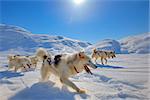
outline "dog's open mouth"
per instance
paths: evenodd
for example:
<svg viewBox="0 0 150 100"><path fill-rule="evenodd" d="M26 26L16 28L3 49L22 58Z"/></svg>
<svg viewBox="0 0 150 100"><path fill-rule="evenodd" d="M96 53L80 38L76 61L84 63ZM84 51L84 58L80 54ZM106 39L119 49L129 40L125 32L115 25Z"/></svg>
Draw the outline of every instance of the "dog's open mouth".
<svg viewBox="0 0 150 100"><path fill-rule="evenodd" d="M86 72L91 74L92 75L93 74L90 69L89 69L87 65L84 65L84 68Z"/></svg>

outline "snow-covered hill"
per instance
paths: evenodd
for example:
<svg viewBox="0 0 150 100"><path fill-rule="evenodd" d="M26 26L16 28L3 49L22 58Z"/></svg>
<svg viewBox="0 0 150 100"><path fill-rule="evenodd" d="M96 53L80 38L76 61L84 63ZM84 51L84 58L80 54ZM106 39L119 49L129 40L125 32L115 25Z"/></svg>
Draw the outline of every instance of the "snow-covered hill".
<svg viewBox="0 0 150 100"><path fill-rule="evenodd" d="M64 53L65 52L69 53L81 50L89 46L90 44L86 42L84 42L77 40L68 38L61 36L52 36L40 34L36 35L38 34L34 35L31 36L35 39L36 42L37 40L38 46L39 47L43 47L47 49L52 52L56 52L54 53L59 52L60 54L60 52Z"/></svg>
<svg viewBox="0 0 150 100"><path fill-rule="evenodd" d="M125 38L124 38L120 40L121 48L122 53L143 53L141 54L146 53L150 53L150 33L143 33L145 34L141 34L133 36L132 36Z"/></svg>
<svg viewBox="0 0 150 100"><path fill-rule="evenodd" d="M14 48L28 48L35 47L37 44L35 40L31 37L31 33L28 31L22 28L14 26L10 26L1 24L0 27L0 50L6 50Z"/></svg>
<svg viewBox="0 0 150 100"><path fill-rule="evenodd" d="M88 47L87 46L87 51L90 52L91 52L93 48L96 48L100 50L112 50L116 52L117 53L134 53L141 54L150 53L150 33L142 33L144 34L140 34L132 36L127 37L120 40L118 40L106 39L99 42Z"/></svg>
<svg viewBox="0 0 150 100"><path fill-rule="evenodd" d="M60 36L53 36L41 34L33 34L30 32L20 27L9 25L0 24L0 50L2 51L11 50L9 49L20 50L31 51L35 51L36 48L41 47L47 48L48 50L58 52L71 52L78 51L89 46L90 44L91 43L84 42L77 40L64 37Z"/></svg>
<svg viewBox="0 0 150 100"><path fill-rule="evenodd" d="M68 38L61 36L54 36L43 34L33 34L25 29L17 26L8 25L0 24L0 51L23 51L34 52L36 48L41 47L43 47L47 49L53 53L69 53L85 49L90 54L93 48L96 48L100 50L112 50L116 52L117 53L150 53L150 49L149 45L150 41L150 33L146 33L128 37L120 40L105 39L95 44L91 45L90 43Z"/></svg>

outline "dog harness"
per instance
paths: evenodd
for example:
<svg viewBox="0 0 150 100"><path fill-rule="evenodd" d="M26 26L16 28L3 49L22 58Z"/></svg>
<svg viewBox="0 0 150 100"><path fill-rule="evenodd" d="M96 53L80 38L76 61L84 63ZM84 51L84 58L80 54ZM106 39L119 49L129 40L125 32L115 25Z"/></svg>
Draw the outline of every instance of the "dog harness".
<svg viewBox="0 0 150 100"><path fill-rule="evenodd" d="M86 72L91 74L92 75L93 74L89 68L88 69L87 65L84 65L84 68ZM74 69L78 74L79 72L74 65Z"/></svg>
<svg viewBox="0 0 150 100"><path fill-rule="evenodd" d="M75 71L78 73L79 73L75 66L74 67Z"/></svg>
<svg viewBox="0 0 150 100"><path fill-rule="evenodd" d="M50 66L52 63L51 58L48 58L47 61L49 64Z"/></svg>
<svg viewBox="0 0 150 100"><path fill-rule="evenodd" d="M92 75L93 74L89 68L88 69L87 65L84 65L84 68L86 72L91 74Z"/></svg>

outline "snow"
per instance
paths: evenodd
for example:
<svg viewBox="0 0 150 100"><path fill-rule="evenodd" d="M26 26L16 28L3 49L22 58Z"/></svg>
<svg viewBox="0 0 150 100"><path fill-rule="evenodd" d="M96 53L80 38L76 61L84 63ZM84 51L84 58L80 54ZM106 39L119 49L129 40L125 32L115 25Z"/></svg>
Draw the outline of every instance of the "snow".
<svg viewBox="0 0 150 100"><path fill-rule="evenodd" d="M42 100L50 100L48 99L55 100L70 100L74 99L77 100L82 99L82 100L86 99L97 100L146 100L150 99L150 97L148 97L150 92L149 87L149 65L148 60L150 56L149 54L118 54L116 58L108 61L108 65L97 65L100 66L96 69L92 70L93 75L88 74L84 72L81 73L71 78L70 78L77 86L86 91L86 94L82 94L76 93L73 89L69 88L66 86L61 84L56 77L52 76L50 78L48 82L42 83L38 80L40 80L40 67L41 63L38 63L38 67L34 72L33 70L26 72L20 72L14 73L16 72L7 71L7 66L6 68L7 62L6 57L9 52L1 52L0 55L0 89L0 94L1 100L37 100L35 99Z"/></svg>
<svg viewBox="0 0 150 100"><path fill-rule="evenodd" d="M143 33L145 34L141 34L133 36L128 37L120 40L121 48L122 48L122 52L127 53L139 53L137 54L146 53L150 53L150 44L149 46L150 40L150 33Z"/></svg>
<svg viewBox="0 0 150 100"><path fill-rule="evenodd" d="M30 33L29 33L26 31L18 28L4 25L5 26L0 26L0 50L7 50L13 48L22 48L20 47L25 48L31 48L32 46L36 46L37 43L34 41L34 38L33 40L31 36L30 38Z"/></svg>
<svg viewBox="0 0 150 100"><path fill-rule="evenodd" d="M0 51L8 51L13 49L18 51L18 49L21 50L21 49L25 51L31 52L35 52L36 49L40 47L42 47L46 48L50 51L55 52L60 52L60 53L65 51L68 52L73 52L81 50L89 46L90 45L89 43L77 40L68 38L61 36L53 36L42 34L32 34L32 33L28 31L23 28L16 26L0 24Z"/></svg>
<svg viewBox="0 0 150 100"><path fill-rule="evenodd" d="M140 34L132 36L126 37L122 39L119 40L105 39L96 43L96 44L91 45L86 48L87 52L90 53L91 53L92 49L95 48L99 49L100 50L112 50L116 52L117 53L123 53L125 54L130 53L143 54L150 53L150 44L149 46L150 40L150 33L142 33L144 34Z"/></svg>
<svg viewBox="0 0 150 100"><path fill-rule="evenodd" d="M71 99L80 100L112 100L146 100L150 99L149 94L150 96L150 90L148 85L150 84L150 76L149 78L150 71L149 60L150 54L148 54L150 49L149 47L150 39L150 35L146 33L128 37L123 39L119 40L106 39L95 44L91 45L90 43L68 38L63 36L54 36L42 34L33 34L29 31L23 28L17 26L0 24L0 99L3 100L50 100L48 99L57 100L73 100ZM42 83L40 81L40 71L41 63L38 63L37 69L33 70L32 69L25 72L13 72L7 70L8 63L7 59L7 55L11 54L30 55L34 54L35 50L40 47L44 47L53 55L64 53L71 53L79 51L84 50L90 55L93 48L97 48L101 50L114 50L118 53L128 53L126 54L117 54L117 57L113 59L109 59L108 65L103 65L97 64L98 68L92 70L93 75L88 74L83 72L75 76L70 78L77 86L86 91L86 94L81 94L77 93L72 89L60 83L59 79L54 76L51 76L48 82Z"/></svg>
<svg viewBox="0 0 150 100"><path fill-rule="evenodd" d="M55 54L60 53L69 53L84 50L89 53L91 53L92 49L95 48L99 49L100 50L112 50L116 52L117 53L134 53L141 54L150 53L150 49L149 45L150 41L150 33L146 33L128 37L120 40L105 39L96 43L91 45L90 43L78 40L72 39L62 36L51 36L49 33L48 35L44 34L34 34L27 30L23 28L16 26L10 25L0 24L0 51L8 51L12 50L30 52L35 52L36 49L40 47L43 47Z"/></svg>

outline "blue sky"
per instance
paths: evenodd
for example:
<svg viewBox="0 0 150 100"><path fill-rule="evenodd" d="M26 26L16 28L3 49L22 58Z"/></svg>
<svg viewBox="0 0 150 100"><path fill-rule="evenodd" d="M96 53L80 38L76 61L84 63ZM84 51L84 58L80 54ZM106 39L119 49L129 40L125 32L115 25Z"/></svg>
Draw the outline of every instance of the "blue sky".
<svg viewBox="0 0 150 100"><path fill-rule="evenodd" d="M94 43L101 40L109 38L114 39L118 39L131 35L133 35L141 33L148 32L148 9L149 5L148 4L148 0L84 0L83 4L78 5L73 2L73 0L18 0L2 0L0 1L1 5L1 14L0 18L1 18L0 23L7 24L15 25L23 27L35 34L42 34L59 35L90 42Z"/></svg>

